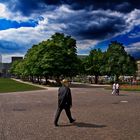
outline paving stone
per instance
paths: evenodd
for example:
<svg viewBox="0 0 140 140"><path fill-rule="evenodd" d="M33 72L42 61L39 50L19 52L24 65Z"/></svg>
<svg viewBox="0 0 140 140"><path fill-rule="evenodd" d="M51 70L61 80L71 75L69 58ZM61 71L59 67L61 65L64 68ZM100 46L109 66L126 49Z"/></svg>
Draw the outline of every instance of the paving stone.
<svg viewBox="0 0 140 140"><path fill-rule="evenodd" d="M122 96L112 96L110 90L105 90L102 88L98 88L94 87L90 88L80 88L76 87L72 89L73 105L72 110L72 114L77 121L73 124L69 124L69 122L64 111L62 113L59 120L59 127L55 127L53 124L54 117L57 106L57 92L58 88L51 88L46 90L25 92L10 93L0 94L0 140L139 140L140 138L140 93L138 92L135 93L123 91L120 92ZM129 101L126 103L121 103L121 101Z"/></svg>

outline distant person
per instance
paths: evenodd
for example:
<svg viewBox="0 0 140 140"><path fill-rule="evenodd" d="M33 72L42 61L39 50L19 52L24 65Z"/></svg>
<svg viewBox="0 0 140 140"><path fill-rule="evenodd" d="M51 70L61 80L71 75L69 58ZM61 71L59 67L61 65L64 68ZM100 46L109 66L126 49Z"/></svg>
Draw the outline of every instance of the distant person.
<svg viewBox="0 0 140 140"><path fill-rule="evenodd" d="M116 83L116 95L119 95L119 83Z"/></svg>
<svg viewBox="0 0 140 140"><path fill-rule="evenodd" d="M63 109L64 109L68 118L71 124L72 123L76 120L72 118L70 109L72 106L72 100L71 91L69 87L69 81L65 79L61 81L62 85L59 89L58 92L58 106L55 117L54 124L56 126L58 126L58 121L61 113Z"/></svg>
<svg viewBox="0 0 140 140"><path fill-rule="evenodd" d="M116 83L114 83L112 87L112 94L115 95L116 95Z"/></svg>

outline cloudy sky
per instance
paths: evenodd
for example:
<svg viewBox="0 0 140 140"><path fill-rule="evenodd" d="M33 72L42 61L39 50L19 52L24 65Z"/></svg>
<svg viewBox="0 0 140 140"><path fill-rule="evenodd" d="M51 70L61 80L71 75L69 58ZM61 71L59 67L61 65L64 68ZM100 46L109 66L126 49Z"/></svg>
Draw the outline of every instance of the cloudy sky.
<svg viewBox="0 0 140 140"><path fill-rule="evenodd" d="M140 2L133 0L83 0L0 0L0 53L3 57L3 62L11 62L10 56L23 56L30 47L34 44L36 44L43 40L47 39L56 32L61 32L74 37L77 41L78 54L88 54L92 48L101 48L103 51L106 50L108 45L111 41L116 40L124 44L126 51L132 55L136 58L140 58Z"/></svg>

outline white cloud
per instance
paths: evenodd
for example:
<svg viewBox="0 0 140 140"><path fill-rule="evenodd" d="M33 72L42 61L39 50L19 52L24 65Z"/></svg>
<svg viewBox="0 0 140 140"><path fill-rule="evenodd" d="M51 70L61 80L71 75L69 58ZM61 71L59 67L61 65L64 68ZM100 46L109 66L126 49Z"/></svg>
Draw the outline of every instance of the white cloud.
<svg viewBox="0 0 140 140"><path fill-rule="evenodd" d="M133 43L131 44L127 47L124 49L129 53L131 53L140 52L140 42L135 42L137 43Z"/></svg>
<svg viewBox="0 0 140 140"><path fill-rule="evenodd" d="M11 14L7 9L5 5L1 3L0 4L0 18L9 18Z"/></svg>
<svg viewBox="0 0 140 140"><path fill-rule="evenodd" d="M17 43L26 44L30 43L35 40L39 40L37 41L44 39L45 37L46 35L47 37L47 31L46 33L42 33L38 28L37 26L36 28L30 27L20 27L22 28L14 29L15 28L11 29L5 30L0 31L0 40L13 41Z"/></svg>
<svg viewBox="0 0 140 140"><path fill-rule="evenodd" d="M64 5L60 6L53 11L47 11L41 14L35 13L30 15L32 16L28 17L23 17L20 13L16 12L17 13L12 13L7 9L5 5L0 3L0 14L1 12L0 18L5 18L20 21L22 21L30 19L36 19L40 16L44 18L45 19L39 21L37 26L35 27L23 27L16 29L9 29L1 31L0 32L0 40L4 40L8 41L15 42L18 44L22 44L23 47L27 49L31 47L34 44L36 44L43 40L45 40L49 38L53 33L58 32L64 32L64 34L67 29L69 31L65 33L71 33L72 36L77 39L77 44L78 50L87 50L87 48L94 47L100 40L101 39L91 39L83 38L83 40L79 40L78 35L80 34L72 34L78 30L75 30L77 26L75 26L75 29L70 29L69 30L68 25L77 24L79 29L85 29L87 26L94 25L99 28L102 23L106 23L108 22L108 16L113 17L117 17L126 21L122 27L124 26L124 30L114 33L111 37L110 33L108 39L121 34L124 34L131 31L134 27L136 25L140 25L140 10L136 9L128 14L124 14L119 12L115 12L110 10L92 10L94 11L78 10L77 11L70 9L69 5ZM133 46L127 48L127 52L133 50L137 48L138 50L138 43L134 44L130 44ZM10 56L12 55L6 55L5 53L4 60L5 61L9 62L10 60ZM91 21L86 18L92 16ZM16 52L16 56L20 53ZM109 20L113 20L114 19L109 19ZM25 54L21 54L19 55L23 55ZM84 19L85 16L85 21ZM9 61L8 59L9 56Z"/></svg>
<svg viewBox="0 0 140 140"><path fill-rule="evenodd" d="M139 26L140 24L140 10L138 9L134 9L133 11L125 15L124 14L125 21L126 19L126 24L127 28L126 32L129 32L134 29L135 26Z"/></svg>
<svg viewBox="0 0 140 140"><path fill-rule="evenodd" d="M135 32L133 33L132 33L127 37L132 38L140 38L140 32Z"/></svg>
<svg viewBox="0 0 140 140"><path fill-rule="evenodd" d="M140 24L139 20L140 22L140 10L138 9L134 9L134 10L126 15L126 20L127 22L132 24L134 26L135 25L139 25Z"/></svg>
<svg viewBox="0 0 140 140"><path fill-rule="evenodd" d="M29 18L21 15L20 12L12 12L8 9L7 9L6 5L5 5L1 3L0 4L0 18L3 18L11 20L12 18L12 20L21 21L21 20L24 21L28 20Z"/></svg>
<svg viewBox="0 0 140 140"><path fill-rule="evenodd" d="M10 42L16 42L14 43L19 44L19 46L21 49L21 51L20 50L13 55L19 56L18 55L19 55L22 56L20 55L24 55L27 53L25 52L21 53L23 54L19 54L22 50L27 50L31 47L32 47L33 44L38 44L40 42L49 38L51 34L51 32L47 31L49 32L44 32L40 30L40 25L39 27L37 26L36 28L28 27L30 28L26 27L22 27L17 29L11 29L0 31L0 40L2 40ZM10 62L12 54L7 53L7 54L5 53L3 58L4 58L3 62ZM13 53L13 51L10 52Z"/></svg>
<svg viewBox="0 0 140 140"><path fill-rule="evenodd" d="M94 40L79 40L81 41L77 41L77 44L78 50L84 50L88 48L89 48L90 51L91 47L94 48L94 46L100 41Z"/></svg>

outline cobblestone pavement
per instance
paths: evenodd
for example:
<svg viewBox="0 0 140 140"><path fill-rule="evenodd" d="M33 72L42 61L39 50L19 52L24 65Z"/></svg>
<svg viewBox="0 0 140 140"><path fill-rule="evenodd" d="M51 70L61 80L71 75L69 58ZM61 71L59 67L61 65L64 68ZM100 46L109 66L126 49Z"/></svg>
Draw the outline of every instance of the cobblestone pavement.
<svg viewBox="0 0 140 140"><path fill-rule="evenodd" d="M56 110L57 104L57 88L50 88L47 90L36 91L24 92L10 93L0 94L0 140L140 140L140 92L121 92L121 96L112 96L110 90L105 90L102 88L82 88L72 88L73 103L72 114L77 121L73 124L69 124L69 123L64 111L61 115L59 121L59 127L54 127L53 123L54 115Z"/></svg>

